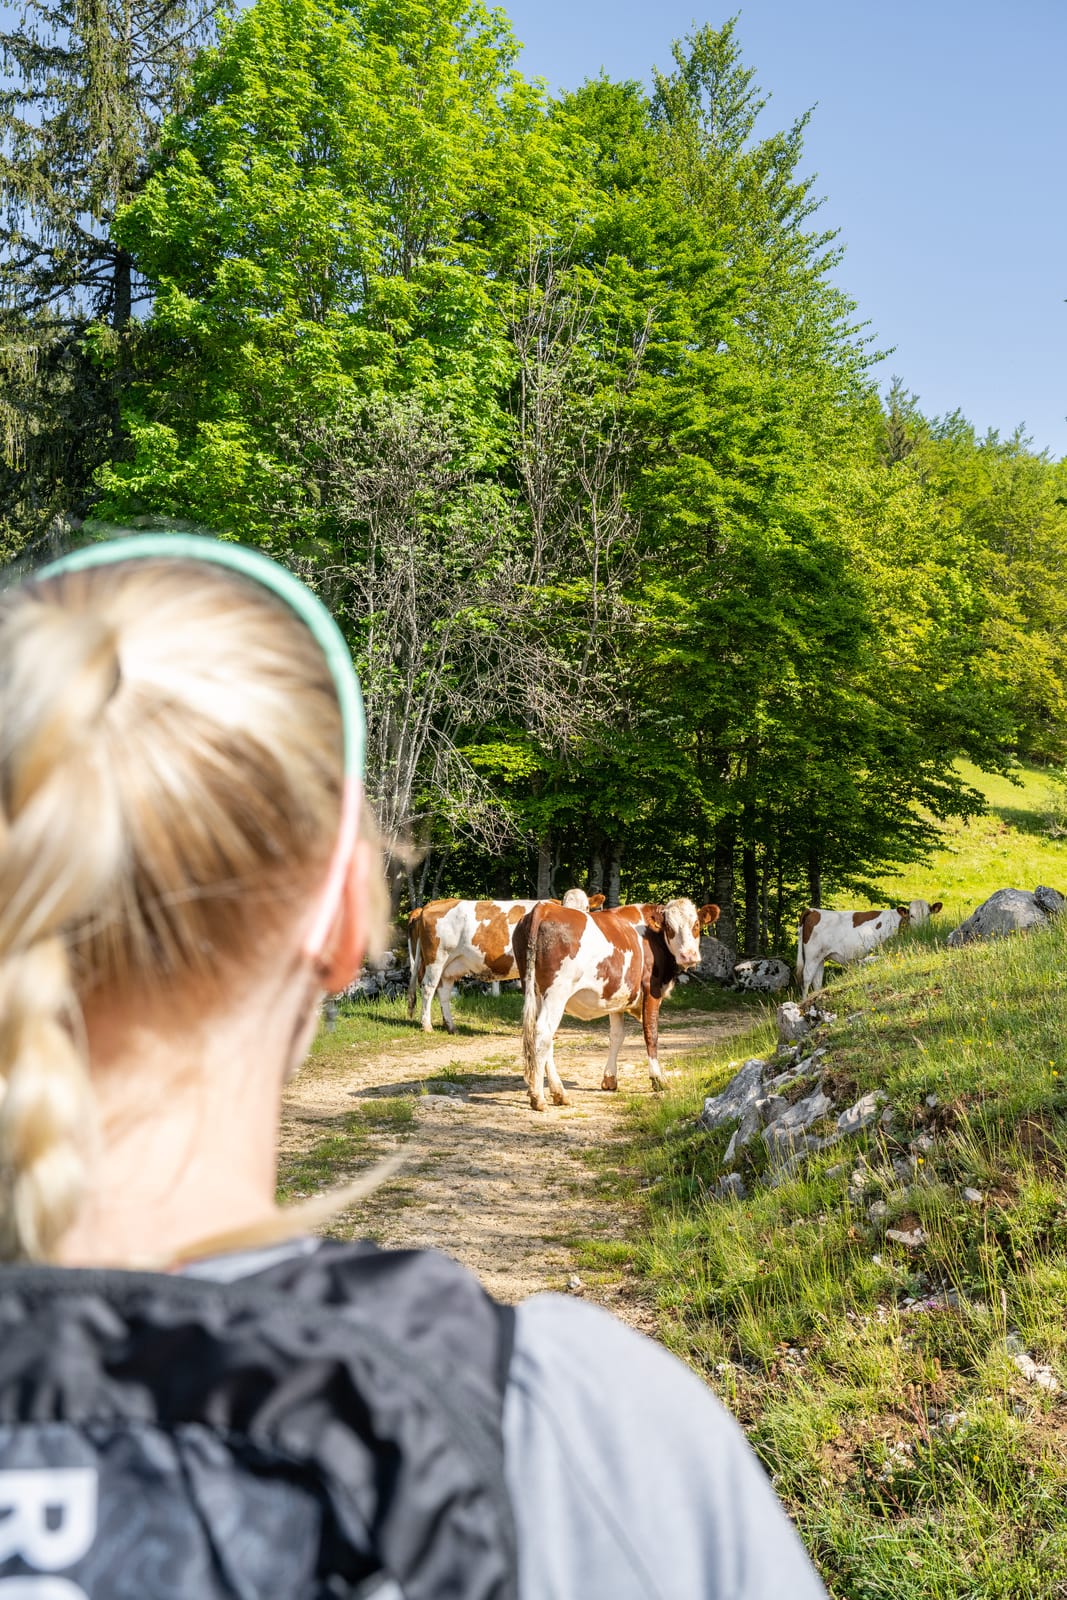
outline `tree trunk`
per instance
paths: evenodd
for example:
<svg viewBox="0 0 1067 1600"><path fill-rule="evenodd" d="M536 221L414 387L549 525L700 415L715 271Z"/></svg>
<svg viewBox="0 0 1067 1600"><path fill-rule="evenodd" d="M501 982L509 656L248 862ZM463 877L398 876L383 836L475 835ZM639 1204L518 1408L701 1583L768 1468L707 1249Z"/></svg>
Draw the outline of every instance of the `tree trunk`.
<svg viewBox="0 0 1067 1600"><path fill-rule="evenodd" d="M742 849L742 872L744 892L744 954L747 958L759 955L760 921L759 878L757 867L756 849L747 842Z"/></svg>
<svg viewBox="0 0 1067 1600"><path fill-rule="evenodd" d="M538 841L537 877L536 894L537 899L547 899L552 897L553 865L553 853L551 839L547 837Z"/></svg>
<svg viewBox="0 0 1067 1600"><path fill-rule="evenodd" d="M622 848L621 841L615 840L607 846L607 874L605 890L607 908L617 908L621 902L621 870Z"/></svg>
<svg viewBox="0 0 1067 1600"><path fill-rule="evenodd" d="M817 850L814 846L809 850L808 865L809 902L812 907L820 907L822 899L821 872L821 863Z"/></svg>
<svg viewBox="0 0 1067 1600"><path fill-rule="evenodd" d="M733 818L724 818L717 824L715 840L713 898L719 909L720 914L714 930L717 938L736 953L737 941L735 914L735 855L736 845Z"/></svg>
<svg viewBox="0 0 1067 1600"><path fill-rule="evenodd" d="M604 882L604 860L603 855L599 847L595 847L590 856L588 875L587 892L592 895L603 892Z"/></svg>

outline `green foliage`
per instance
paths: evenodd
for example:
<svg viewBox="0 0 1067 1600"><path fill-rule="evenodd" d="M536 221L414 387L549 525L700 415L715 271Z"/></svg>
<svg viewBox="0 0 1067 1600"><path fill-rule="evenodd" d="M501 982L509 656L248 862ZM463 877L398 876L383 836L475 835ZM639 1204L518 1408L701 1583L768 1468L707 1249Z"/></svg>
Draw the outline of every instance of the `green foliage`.
<svg viewBox="0 0 1067 1600"><path fill-rule="evenodd" d="M22 386L6 415L11 493L25 507L187 518L270 548L323 589L346 626L368 695L372 788L393 866L396 903L445 890L548 893L578 881L635 899L687 892L722 905L721 934L750 952L781 947L801 902L879 894L878 880L907 871L982 807L960 758L985 771L1066 755L1065 472L1015 440L978 439L959 417L928 421L898 381L883 403L872 389L870 343L834 276L842 247L823 227L802 151L807 117L774 131L734 23L694 28L651 88L599 78L553 101L520 76L505 15L467 0L254 0L189 67L167 31L188 9L141 15L128 0L130 25L157 48L156 78L122 75L122 11L99 15L68 56L51 56L30 28L6 49L27 96L44 82L56 115L35 132L6 101L8 356ZM38 280L46 257L22 239L18 196L34 192L44 243L97 219L45 295L82 295L78 337L40 365L52 334ZM47 494L13 463L32 437L56 467ZM125 301L140 284L152 313L135 328ZM398 844L407 834L423 851L417 873Z"/></svg>
<svg viewBox="0 0 1067 1600"><path fill-rule="evenodd" d="M0 526L14 539L38 534L50 513L82 513L90 502L92 471L112 453L123 450L117 391L129 380L136 339L131 317L147 296L143 278L111 225L141 186L165 116L179 101L182 72L224 8L198 0L110 0L88 7L66 0L19 0L16 29L0 35L0 64L8 81L0 97Z"/></svg>

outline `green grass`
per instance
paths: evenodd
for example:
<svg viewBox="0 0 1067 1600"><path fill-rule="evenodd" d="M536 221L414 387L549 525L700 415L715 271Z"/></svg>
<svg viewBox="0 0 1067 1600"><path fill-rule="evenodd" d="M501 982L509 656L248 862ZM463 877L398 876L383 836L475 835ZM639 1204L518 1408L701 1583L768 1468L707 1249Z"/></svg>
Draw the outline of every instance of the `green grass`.
<svg viewBox="0 0 1067 1600"><path fill-rule="evenodd" d="M425 1048L447 1036L436 1000L433 1009L434 1034L422 1034L418 1016L408 1018L406 997L366 1001L341 1001L334 1030L321 1028L311 1055L330 1054L339 1044L383 1046L387 1044L402 1044L415 1050ZM512 1026L517 1029L521 1025L522 997L518 992L507 992L497 997L476 993L453 993L452 1010L458 1038L498 1035Z"/></svg>
<svg viewBox="0 0 1067 1600"><path fill-rule="evenodd" d="M279 1164L277 1195L279 1203L288 1204L343 1183L379 1156L383 1147L380 1140L382 1134L405 1138L415 1130L415 1105L413 1096L400 1096L373 1098L338 1120L332 1130L304 1149L284 1155Z"/></svg>
<svg viewBox="0 0 1067 1600"><path fill-rule="evenodd" d="M708 1135L694 1124L705 1093L723 1086L741 1059L774 1048L767 1021L730 1047L731 1063L715 1055L691 1061L663 1097L635 1096L628 1106L632 1143L601 1177L618 1198L639 1205L643 1223L628 1254L640 1292L655 1302L661 1335L718 1389L745 1426L835 1596L855 1600L1046 1600L1067 1595L1067 1399L1025 1383L1003 1345L1009 1330L1067 1385L1067 1033L1067 926L953 953L919 940L888 947L879 965L850 972L828 995L839 1019L827 1035L829 1070L839 1101L878 1087L894 1109L891 1125L814 1156L803 1172L773 1188L755 1184L741 1203L711 1198L729 1128ZM884 1239L884 1226L919 1221L928 1238L915 1253ZM849 1200L850 1175L860 1154L867 1162L862 1200ZM909 1308L953 1289L958 1306ZM871 1222L867 1207L880 1198L887 1206L886 1222ZM919 1162L910 1147L918 1134L934 1140ZM905 1179L893 1172L893 1158L915 1162ZM589 1267L607 1266L601 1246L592 1245ZM981 1205L963 1199L965 1186L982 1191Z"/></svg>
<svg viewBox="0 0 1067 1600"><path fill-rule="evenodd" d="M1054 838L1050 829L1051 817L1064 806L1062 796L1055 795L1050 775L1042 769L1020 767L1016 773L1018 785L1006 777L985 775L965 762L959 766L965 780L984 794L991 809L984 815L965 823L948 823L944 829L944 846L925 863L879 880L888 904L919 898L944 901L945 911L938 920L943 930L954 925L992 893L1003 886L1033 890L1040 883L1067 888L1067 838Z"/></svg>

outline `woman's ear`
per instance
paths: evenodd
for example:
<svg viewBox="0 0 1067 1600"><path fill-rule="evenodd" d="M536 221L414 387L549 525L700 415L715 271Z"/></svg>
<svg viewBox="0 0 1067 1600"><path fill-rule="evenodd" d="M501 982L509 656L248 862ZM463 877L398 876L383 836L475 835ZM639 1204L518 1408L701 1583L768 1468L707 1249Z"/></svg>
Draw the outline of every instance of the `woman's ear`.
<svg viewBox="0 0 1067 1600"><path fill-rule="evenodd" d="M361 970L367 946L368 928L368 896L372 859L372 847L366 839L358 838L354 845L351 863L345 882L331 938L321 958L320 971L322 986L328 993L337 993L353 982Z"/></svg>

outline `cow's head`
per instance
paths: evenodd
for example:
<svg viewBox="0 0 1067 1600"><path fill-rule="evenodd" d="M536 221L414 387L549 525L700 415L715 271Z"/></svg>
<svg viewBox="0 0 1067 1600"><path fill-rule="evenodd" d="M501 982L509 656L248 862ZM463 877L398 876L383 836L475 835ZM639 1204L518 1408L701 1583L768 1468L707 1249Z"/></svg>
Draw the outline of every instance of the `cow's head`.
<svg viewBox="0 0 1067 1600"><path fill-rule="evenodd" d="M686 898L677 898L670 901L662 910L661 926L667 944L679 967L684 969L696 965L700 958L700 929L716 920L719 913L716 906L704 906L698 913L692 901Z"/></svg>
<svg viewBox="0 0 1067 1600"><path fill-rule="evenodd" d="M918 926L926 922L930 916L935 915L943 909L942 901L931 904L925 900L912 900L908 908L910 924Z"/></svg>

